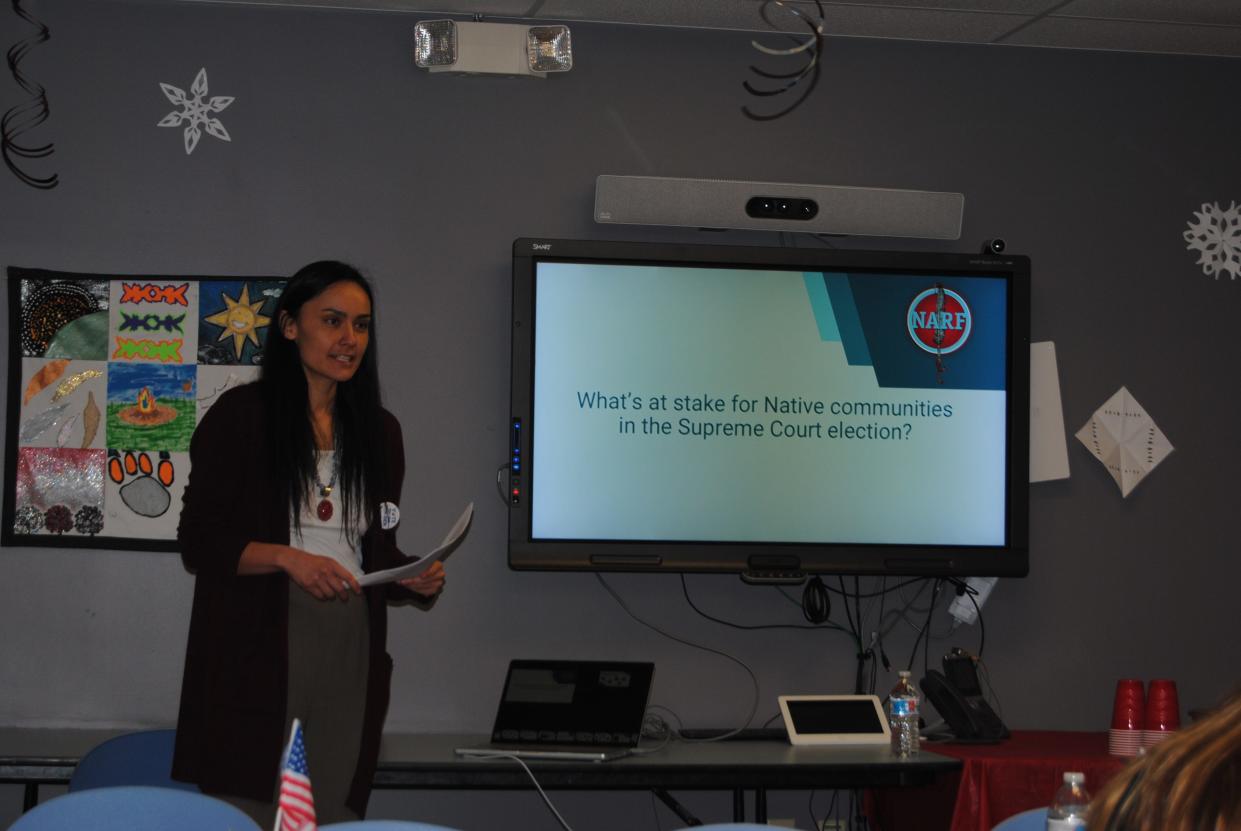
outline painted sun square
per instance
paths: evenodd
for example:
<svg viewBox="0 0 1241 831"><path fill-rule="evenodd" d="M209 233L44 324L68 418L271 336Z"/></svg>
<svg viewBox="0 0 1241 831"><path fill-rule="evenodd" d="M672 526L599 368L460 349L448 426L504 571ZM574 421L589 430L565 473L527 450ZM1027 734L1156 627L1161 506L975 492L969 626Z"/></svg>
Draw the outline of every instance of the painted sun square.
<svg viewBox="0 0 1241 831"><path fill-rule="evenodd" d="M226 278L74 274L10 267L10 366L5 501L1 529L4 545L43 545L173 550L183 488L189 472L188 444L199 419L226 388L255 379L262 360L262 349L284 281L276 278Z"/></svg>
<svg viewBox="0 0 1241 831"><path fill-rule="evenodd" d="M220 280L200 287L199 304L198 363L204 365L225 365L258 366L261 362L263 338L272 321L275 306L284 285L284 281L266 280L238 281Z"/></svg>

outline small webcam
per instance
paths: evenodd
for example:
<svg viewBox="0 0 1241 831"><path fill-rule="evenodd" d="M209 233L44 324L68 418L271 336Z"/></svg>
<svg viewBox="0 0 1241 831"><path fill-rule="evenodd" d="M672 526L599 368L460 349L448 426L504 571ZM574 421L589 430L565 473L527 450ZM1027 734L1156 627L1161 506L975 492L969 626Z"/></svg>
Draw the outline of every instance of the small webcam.
<svg viewBox="0 0 1241 831"><path fill-rule="evenodd" d="M1000 238L993 238L984 241L981 248L981 253L986 254L1002 254L1006 249L1006 243L1004 239Z"/></svg>
<svg viewBox="0 0 1241 831"><path fill-rule="evenodd" d="M751 217L768 219L805 220L813 219L818 214L818 203L811 199L764 196L755 196L748 200L745 207L746 214Z"/></svg>

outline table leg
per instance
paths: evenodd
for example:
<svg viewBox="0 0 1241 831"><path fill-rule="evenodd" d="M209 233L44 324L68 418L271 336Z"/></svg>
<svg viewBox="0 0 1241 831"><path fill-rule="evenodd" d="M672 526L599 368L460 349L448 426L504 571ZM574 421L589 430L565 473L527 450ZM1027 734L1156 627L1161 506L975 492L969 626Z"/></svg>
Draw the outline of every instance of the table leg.
<svg viewBox="0 0 1241 831"><path fill-rule="evenodd" d="M25 783L23 801L23 813L27 812L38 804L39 799L38 792L38 783L30 782Z"/></svg>
<svg viewBox="0 0 1241 831"><path fill-rule="evenodd" d="M766 788L756 788L755 793L755 823L760 824L767 824L767 818Z"/></svg>
<svg viewBox="0 0 1241 831"><path fill-rule="evenodd" d="M703 823L670 794L664 788L652 788L652 793L657 797L679 817L683 821L689 826L701 826Z"/></svg>
<svg viewBox="0 0 1241 831"><path fill-rule="evenodd" d="M733 818L734 822L745 822L745 793L743 789L739 788L733 789Z"/></svg>

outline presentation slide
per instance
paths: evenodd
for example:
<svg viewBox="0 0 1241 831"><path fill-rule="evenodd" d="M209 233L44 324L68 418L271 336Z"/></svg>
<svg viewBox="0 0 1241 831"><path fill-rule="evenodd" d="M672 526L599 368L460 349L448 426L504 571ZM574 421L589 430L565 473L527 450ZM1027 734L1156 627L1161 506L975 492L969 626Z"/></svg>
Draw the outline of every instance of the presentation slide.
<svg viewBox="0 0 1241 831"><path fill-rule="evenodd" d="M538 266L531 464L532 536L537 539L997 545L1005 543L1006 283L1002 278L539 262Z"/></svg>

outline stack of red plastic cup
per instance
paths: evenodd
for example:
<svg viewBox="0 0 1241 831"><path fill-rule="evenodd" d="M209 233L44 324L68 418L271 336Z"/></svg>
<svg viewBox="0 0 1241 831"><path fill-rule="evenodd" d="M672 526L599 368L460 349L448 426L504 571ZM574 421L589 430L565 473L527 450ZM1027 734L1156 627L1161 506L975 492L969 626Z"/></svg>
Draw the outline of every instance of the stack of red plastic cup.
<svg viewBox="0 0 1241 831"><path fill-rule="evenodd" d="M1179 704L1175 681L1168 679L1157 679L1150 682L1145 711L1145 720L1143 732L1143 747L1151 747L1165 739L1180 727Z"/></svg>
<svg viewBox="0 0 1241 831"><path fill-rule="evenodd" d="M1117 683L1114 701L1112 722L1108 737L1109 754L1129 757L1138 755L1144 746L1147 704L1143 688L1143 681L1136 679L1121 679Z"/></svg>

